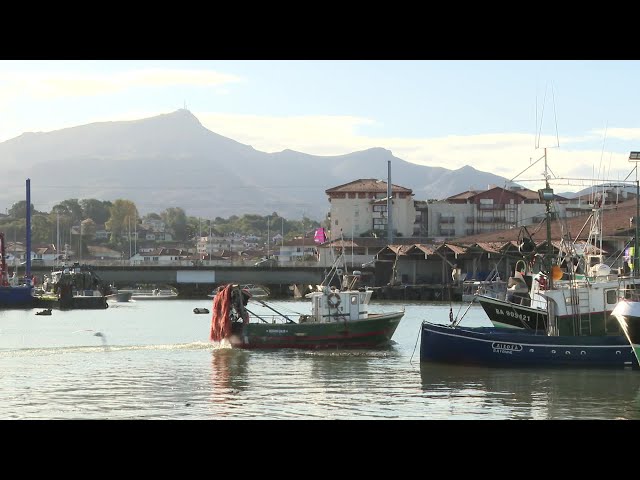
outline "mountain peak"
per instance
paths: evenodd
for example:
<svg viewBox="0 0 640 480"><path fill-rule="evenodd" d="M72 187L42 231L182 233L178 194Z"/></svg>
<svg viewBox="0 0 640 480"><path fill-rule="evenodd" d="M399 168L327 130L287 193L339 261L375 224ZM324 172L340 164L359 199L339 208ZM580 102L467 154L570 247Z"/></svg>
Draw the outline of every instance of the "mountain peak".
<svg viewBox="0 0 640 480"><path fill-rule="evenodd" d="M189 124L196 125L202 127L202 125L196 116L191 112L188 109L182 108L173 112L165 114L161 114L155 117L152 117L146 120L158 119L163 121L178 122L182 124Z"/></svg>

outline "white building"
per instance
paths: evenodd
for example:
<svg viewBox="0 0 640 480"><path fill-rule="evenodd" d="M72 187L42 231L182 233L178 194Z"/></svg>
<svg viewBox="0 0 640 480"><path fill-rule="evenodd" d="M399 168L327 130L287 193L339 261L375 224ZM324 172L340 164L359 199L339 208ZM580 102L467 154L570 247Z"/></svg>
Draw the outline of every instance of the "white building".
<svg viewBox="0 0 640 480"><path fill-rule="evenodd" d="M335 240L341 238L355 238L366 232L379 232L379 236L384 236L387 231L387 225L389 216L387 209L388 184L382 180L370 179L360 179L355 181L326 190L330 203L330 223L329 240ZM391 208L391 225L394 236L412 236L416 219L416 211L414 203L412 190L401 186L392 185L390 204Z"/></svg>

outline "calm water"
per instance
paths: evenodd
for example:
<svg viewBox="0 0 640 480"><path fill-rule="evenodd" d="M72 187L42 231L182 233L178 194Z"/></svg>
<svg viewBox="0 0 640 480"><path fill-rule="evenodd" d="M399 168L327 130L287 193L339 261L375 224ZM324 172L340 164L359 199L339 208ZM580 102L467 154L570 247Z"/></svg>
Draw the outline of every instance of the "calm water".
<svg viewBox="0 0 640 480"><path fill-rule="evenodd" d="M380 350L338 351L246 351L214 348L207 342L211 315L194 315L194 307L211 307L211 300L159 300L113 304L105 311L54 311L51 316L35 316L35 310L0 310L0 419L640 419L640 372L628 370L593 370L505 369L424 364L419 363L419 330L422 319L448 323L449 305L420 303L406 304L406 313L394 336L395 345ZM470 308L463 325L489 325L480 306ZM304 301L279 301L290 311L307 312L311 305ZM399 309L400 303L373 303L371 311ZM468 305L453 304L454 316L462 313Z"/></svg>

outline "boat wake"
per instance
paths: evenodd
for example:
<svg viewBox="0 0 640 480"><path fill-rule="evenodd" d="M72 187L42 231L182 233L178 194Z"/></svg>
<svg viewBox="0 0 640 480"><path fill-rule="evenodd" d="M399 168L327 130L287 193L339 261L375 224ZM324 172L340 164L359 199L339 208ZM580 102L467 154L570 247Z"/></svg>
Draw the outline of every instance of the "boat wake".
<svg viewBox="0 0 640 480"><path fill-rule="evenodd" d="M90 346L86 345L78 346L54 347L36 347L17 349L10 349L0 350L0 358L29 357L60 355L80 353L116 352L131 351L150 351L209 350L215 349L212 345L207 342L191 342L193 343L179 344L137 345L112 345L104 344L96 346Z"/></svg>

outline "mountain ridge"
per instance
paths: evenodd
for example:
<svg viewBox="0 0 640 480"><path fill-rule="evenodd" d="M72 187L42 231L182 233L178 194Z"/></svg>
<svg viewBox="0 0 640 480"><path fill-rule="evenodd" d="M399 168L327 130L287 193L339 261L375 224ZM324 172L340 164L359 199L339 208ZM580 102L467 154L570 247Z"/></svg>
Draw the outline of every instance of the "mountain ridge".
<svg viewBox="0 0 640 480"><path fill-rule="evenodd" d="M441 199L474 188L483 189L492 184L501 185L507 182L506 178L478 170L468 165L456 170L415 164L397 157L388 149L376 147L339 155L319 156L289 149L268 153L208 130L189 110L180 110L137 120L97 122L46 132L27 132L0 144L0 156L6 176L0 182L0 207L8 208L14 203L24 199L24 179L31 178L33 205L40 210L49 211L56 203L69 198L94 198L113 201L121 197L135 202L141 215L181 206L188 215L209 218L248 214L268 215L275 212L288 218L324 219L331 206L324 190L362 178L378 178L387 181L388 161L391 161L391 183L412 189L416 200Z"/></svg>

